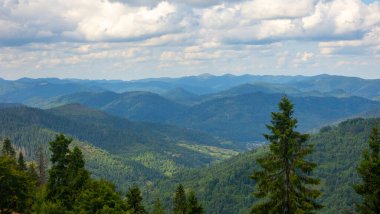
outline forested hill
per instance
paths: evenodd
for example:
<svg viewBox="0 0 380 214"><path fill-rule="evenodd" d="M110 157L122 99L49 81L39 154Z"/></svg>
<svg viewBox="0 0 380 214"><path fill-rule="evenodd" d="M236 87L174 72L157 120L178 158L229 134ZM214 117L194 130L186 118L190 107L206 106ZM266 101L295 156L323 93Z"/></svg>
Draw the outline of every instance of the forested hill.
<svg viewBox="0 0 380 214"><path fill-rule="evenodd" d="M0 91L0 99L7 102L20 102L31 105L39 105L40 102L53 97L71 94L78 92L90 92L111 91L121 93L128 91L147 91L161 94L165 94L175 89L181 88L192 94L199 95L217 93L244 84L256 84L265 85L266 90L273 90L278 91L279 87L283 89L291 89L286 91L287 93L298 92L306 92L327 93L331 95L337 92L337 96L358 96L370 99L376 100L380 99L380 80L370 80L352 77L325 75L309 76L277 76L265 75L261 76L253 75L244 75L238 76L227 74L222 76L204 75L183 77L179 78L165 78L145 79L133 81L118 81L95 80L62 79L50 78L35 79L23 78L15 81L1 80ZM281 92L286 92L282 89Z"/></svg>
<svg viewBox="0 0 380 214"><path fill-rule="evenodd" d="M28 160L33 157L40 145L47 149L47 143L53 139L56 133L63 133L75 138L85 149L86 161L92 165L91 170L96 175L105 176L119 185L123 175L126 182L144 184L160 177L169 176L184 168L204 166L214 161L224 159L236 154L236 147L228 142L225 142L203 133L170 126L138 122L134 122L108 115L102 112L74 104L48 110L43 110L20 106L0 109L0 138L9 137L18 150L24 151ZM102 165L87 160L101 159Z"/></svg>
<svg viewBox="0 0 380 214"><path fill-rule="evenodd" d="M320 133L311 136L309 142L315 145L314 153L308 157L319 165L314 172L315 176L321 178L322 182L320 187L323 193L321 201L325 208L319 213L342 213L354 210L354 202L358 202L359 198L352 188L353 184L359 181L356 169L362 154L363 149L367 147L369 135L373 126L380 123L380 119L351 119L343 122L336 126L328 126L321 129ZM265 153L267 148L262 147L254 151L247 152L220 163L204 168L185 171L170 179L162 180L155 188L155 194L151 198L158 195L164 196L166 204L170 202L171 193L174 191L174 184L183 183L186 188L195 189L198 193L207 213L247 213L254 200L251 194L254 190L254 182L250 177L257 166L255 162L256 158Z"/></svg>
<svg viewBox="0 0 380 214"><path fill-rule="evenodd" d="M192 105L183 105L167 99L159 95L148 92L130 92L119 94L111 92L93 93L79 93L61 97L50 104L57 105L71 103L78 103L105 111L111 114L137 121L141 121L158 122L207 132L213 135L222 137L239 143L243 145L248 142L263 141L262 132L266 129L265 125L270 119L270 112L277 110L277 103L284 94L255 91L250 89L244 88L234 89L216 94L205 96L198 102ZM295 105L296 110L295 114L299 121L299 131L308 131L315 128L338 121L353 117L364 112L373 111L380 108L380 102L358 97L347 97L339 98L335 97L311 96L304 94L306 96L290 96L289 98Z"/></svg>

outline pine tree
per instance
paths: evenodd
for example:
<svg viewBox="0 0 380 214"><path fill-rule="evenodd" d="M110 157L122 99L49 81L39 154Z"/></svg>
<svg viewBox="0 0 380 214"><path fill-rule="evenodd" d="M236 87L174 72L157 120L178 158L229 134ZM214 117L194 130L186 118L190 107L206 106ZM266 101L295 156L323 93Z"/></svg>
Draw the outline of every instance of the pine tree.
<svg viewBox="0 0 380 214"><path fill-rule="evenodd" d="M161 203L159 198L157 198L154 204L153 211L152 209L152 214L165 214L165 211L161 204Z"/></svg>
<svg viewBox="0 0 380 214"><path fill-rule="evenodd" d="M81 190L85 184L89 177L89 173L84 169L84 162L82 154L79 148L75 147L73 151L69 151L69 145L72 140L67 138L62 134L57 135L55 141L50 142L50 149L52 153L51 158L52 167L49 171L49 179L47 185L47 199L51 201L56 203L60 202L66 207L70 210L77 195Z"/></svg>
<svg viewBox="0 0 380 214"><path fill-rule="evenodd" d="M204 213L202 205L198 204L198 201L196 197L194 192L192 191L191 190L188 196L188 197L187 214L202 214Z"/></svg>
<svg viewBox="0 0 380 214"><path fill-rule="evenodd" d="M373 127L369 140L369 149L364 150L363 154L363 158L360 164L357 169L358 173L362 178L363 183L355 185L354 186L355 191L363 197L362 203L357 204L357 208L360 213L371 214L376 214L380 213L380 138L379 131L377 127Z"/></svg>
<svg viewBox="0 0 380 214"><path fill-rule="evenodd" d="M38 168L39 180L39 184L40 186L46 183L46 164L45 155L42 146L39 146L37 155L38 159Z"/></svg>
<svg viewBox="0 0 380 214"><path fill-rule="evenodd" d="M81 192L76 199L74 206L75 213L125 213L126 207L121 195L115 191L115 186L113 183L103 180L99 180L99 181L91 179L90 181L86 183L86 187Z"/></svg>
<svg viewBox="0 0 380 214"><path fill-rule="evenodd" d="M31 182L36 188L38 185L39 177L37 171L36 172L36 167L34 163L31 163L27 168L27 172L29 176L30 180L31 178Z"/></svg>
<svg viewBox="0 0 380 214"><path fill-rule="evenodd" d="M286 214L295 213L309 213L313 210L322 208L323 207L314 200L322 194L311 186L319 184L319 179L308 176L317 165L305 160L304 157L312 152L312 146L306 143L309 137L307 134L302 134L294 130L297 126L297 120L293 116L293 104L289 101L287 97L283 97L279 105L280 112L272 112L272 116L271 125L266 125L272 134L264 134L264 137L270 142L269 147L269 152L266 156L257 159L257 163L261 166L262 171L255 171L252 177L256 182L256 191L253 196L264 199L253 205L251 213L282 213Z"/></svg>
<svg viewBox="0 0 380 214"><path fill-rule="evenodd" d="M68 201L69 193L68 185L69 181L67 174L67 170L69 161L68 157L69 149L69 145L72 140L67 138L62 134L57 135L55 140L49 143L51 152L52 152L50 161L51 159L52 166L49 172L49 179L47 185L47 198L53 202L60 202L64 203L64 201Z"/></svg>
<svg viewBox="0 0 380 214"><path fill-rule="evenodd" d="M89 173L85 168L85 164L81 150L78 147L74 147L73 151L70 152L68 156L67 176L69 179L68 185L71 198L70 200L72 203L75 199L75 198L79 193L89 179Z"/></svg>
<svg viewBox="0 0 380 214"><path fill-rule="evenodd" d="M25 162L24 157L22 152L19 152L18 161L18 165L20 169L24 171L28 169L27 168Z"/></svg>
<svg viewBox="0 0 380 214"><path fill-rule="evenodd" d="M7 138L6 138L3 143L2 153L3 155L7 155L13 158L15 158L15 155L16 153L14 149L11 144L10 140Z"/></svg>
<svg viewBox="0 0 380 214"><path fill-rule="evenodd" d="M142 204L142 198L140 190L137 186L133 186L131 187L130 187L126 195L127 209L129 211L133 213L134 214L142 214L147 213L145 210L144 206Z"/></svg>
<svg viewBox="0 0 380 214"><path fill-rule="evenodd" d="M179 184L176 190L173 202L174 206L173 205L173 210L174 214L186 214L187 208L186 194L184 188L182 184Z"/></svg>
<svg viewBox="0 0 380 214"><path fill-rule="evenodd" d="M0 213L26 213L29 209L31 205L32 201L33 191L34 189L31 180L26 171L20 169L15 159L7 155L3 155L5 156L0 156Z"/></svg>

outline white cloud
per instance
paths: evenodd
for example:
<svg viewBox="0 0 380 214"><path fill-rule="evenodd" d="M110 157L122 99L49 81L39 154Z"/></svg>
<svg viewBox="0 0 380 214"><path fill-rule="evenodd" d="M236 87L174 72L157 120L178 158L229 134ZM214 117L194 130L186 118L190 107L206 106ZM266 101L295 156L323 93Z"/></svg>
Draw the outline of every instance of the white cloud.
<svg viewBox="0 0 380 214"><path fill-rule="evenodd" d="M120 3L108 3L99 3L97 8L90 11L95 13L91 13L84 17L81 9L73 13L80 14L78 25L76 31L88 40L93 41L119 39L132 39L142 37L149 37L154 35L158 35L171 32L173 27L182 27L180 26L173 26L174 23L171 16L176 12L176 8L172 5L166 2L159 3L155 8L151 9L144 7L136 9L131 9Z"/></svg>
<svg viewBox="0 0 380 214"><path fill-rule="evenodd" d="M252 1L249 1L241 4L242 16L252 19L273 19L294 18L303 17L308 15L313 12L314 8L315 0L256 0Z"/></svg>
<svg viewBox="0 0 380 214"><path fill-rule="evenodd" d="M172 0L165 1L155 0L26 0L0 0L0 70L0 74L10 69L21 70L35 66L37 70L60 68L82 65L92 71L111 65L122 71L122 69L152 70L163 68L170 70L181 68L186 71L202 69L209 73L213 69L223 72L237 68L241 70L272 68L277 66L282 69L289 68L291 64L304 68L318 62L323 57L330 59L345 55L361 55L370 59L380 60L380 2L364 3L359 0ZM348 60L340 59L327 62L331 65ZM349 64L340 63L339 69ZM307 43L311 47L303 47ZM256 65L248 65L254 61Z"/></svg>
<svg viewBox="0 0 380 214"><path fill-rule="evenodd" d="M319 44L320 52L327 55L334 54L357 54L361 55L366 54L372 54L376 55L380 54L380 27L376 27L364 35L363 39L353 40L342 40L338 41L320 42Z"/></svg>

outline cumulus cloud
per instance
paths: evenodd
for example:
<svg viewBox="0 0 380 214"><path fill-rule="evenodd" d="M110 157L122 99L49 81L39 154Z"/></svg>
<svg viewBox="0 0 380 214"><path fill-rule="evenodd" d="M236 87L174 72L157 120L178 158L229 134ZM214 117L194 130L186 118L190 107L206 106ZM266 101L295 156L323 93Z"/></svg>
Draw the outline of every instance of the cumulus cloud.
<svg viewBox="0 0 380 214"><path fill-rule="evenodd" d="M380 24L380 2L375 2L369 5L357 0L342 0L324 1L304 0L300 1L282 0L254 0L232 5L220 5L205 9L202 16L202 32L206 35L212 34L220 40L234 43L238 42L249 43L269 42L292 39L303 40L336 40L344 38L360 38L362 35Z"/></svg>
<svg viewBox="0 0 380 214"><path fill-rule="evenodd" d="M375 1L368 3L358 0L165 0L54 0L0 0L0 69L32 67L36 65L39 69L70 65L90 64L96 61L105 65L111 63L120 70L134 63L141 63L142 68L149 60L152 71L156 63L159 68L181 65L188 65L190 70L195 65L203 65L202 69L207 69L210 64L225 62L225 66L231 68L235 67L229 61L238 60L248 64L256 61L260 68L277 66L278 70L294 65L302 67L318 63L319 57L342 55L368 55L380 60L380 1ZM313 44L312 47L303 49L304 44ZM341 62L339 68L349 64ZM247 69L251 66L238 65ZM215 66L215 70L224 66ZM257 62L258 57L263 61Z"/></svg>
<svg viewBox="0 0 380 214"><path fill-rule="evenodd" d="M366 4L358 0L334 0L330 1L318 0L273 0L221 1L217 0L157 1L151 0L139 1L75 0L58 0L53 2L48 0L36 0L24 1L4 0L2 3L0 21L0 42L4 45L11 45L32 42L88 41L96 42L109 41L118 42L147 40L155 38L165 39L164 35L191 35L193 41L202 42L216 41L218 43L249 43L272 42L291 39L302 39L325 40L360 37L380 23L380 2ZM193 7L200 4L205 7Z"/></svg>
<svg viewBox="0 0 380 214"><path fill-rule="evenodd" d="M327 55L336 54L369 54L380 55L380 27L375 27L365 34L362 39L352 40L344 40L336 41L322 42L319 44L320 52Z"/></svg>
<svg viewBox="0 0 380 214"><path fill-rule="evenodd" d="M15 43L25 43L39 41L120 41L145 39L182 30L186 27L187 23L182 20L184 16L178 12L176 6L168 2L163 1L152 7L142 6L134 7L118 2L113 2L98 0L91 1L81 0L76 1L70 0L64 1L32 0L30 1L4 1L1 9L2 15L0 18L0 31L5 33L0 33L0 40L3 45Z"/></svg>

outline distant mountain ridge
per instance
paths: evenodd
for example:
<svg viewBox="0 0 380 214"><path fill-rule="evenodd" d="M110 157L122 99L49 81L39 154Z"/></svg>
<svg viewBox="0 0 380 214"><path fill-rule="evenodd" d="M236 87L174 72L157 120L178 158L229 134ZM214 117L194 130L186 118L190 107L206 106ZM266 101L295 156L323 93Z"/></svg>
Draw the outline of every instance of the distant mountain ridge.
<svg viewBox="0 0 380 214"><path fill-rule="evenodd" d="M262 133L269 118L270 112L276 108L281 96L288 95L296 106L296 115L300 117L300 130L304 131L318 128L326 124L339 121L369 112L376 112L380 107L377 99L380 95L380 80L367 80L358 78L326 75L310 76L264 76L244 75L240 76L228 75L218 76L203 75L178 78L160 78L131 81L85 80L66 79L62 80L53 78L41 79L30 79L26 78L15 81L7 81L0 85L0 102L17 103L40 108L50 108L72 103L77 103L135 121L139 121L170 124L200 131L244 144L263 140Z"/></svg>
<svg viewBox="0 0 380 214"><path fill-rule="evenodd" d="M50 98L60 96L81 92L92 92L111 91L121 93L128 91L147 91L160 94L164 94L168 92L179 88L196 95L202 95L221 92L240 85L247 84L275 85L287 88L293 88L302 92L309 92L318 91L321 93L329 93L330 95L334 92L340 91L339 96L343 93L347 96L358 96L370 99L380 100L380 80L370 80L352 77L325 75L309 76L297 76L245 75L237 76L229 74L221 76L206 75L182 77L178 78L155 78L129 81L113 80L91 80L69 79L47 78L36 79L24 78L15 81L1 80L0 91L0 102L6 102L21 103L34 106L38 106L40 102Z"/></svg>
<svg viewBox="0 0 380 214"><path fill-rule="evenodd" d="M242 143L258 141L263 141L262 133L265 129L265 125L270 119L270 112L277 110L277 104L281 98L286 94L278 93L275 89L268 92L261 92L267 87L260 87L246 84L233 89L214 94L200 96L196 98L192 96L192 101L186 104L182 104L156 94L149 92L126 92L121 94L117 94L112 92L90 93L80 93L61 97L50 104L54 106L71 103L78 103L105 111L111 114L127 118L136 121L155 122L175 125L196 130L204 131L216 136ZM296 112L296 116L300 118L299 130L305 131L317 128L330 123L349 118L363 113L380 109L380 102L358 97L343 97L341 98L329 96L310 96L307 94L297 94L297 90L290 89L296 94L288 97L295 103Z"/></svg>

